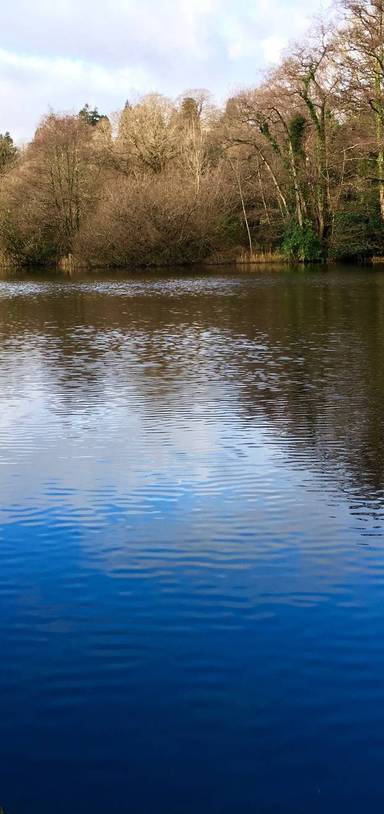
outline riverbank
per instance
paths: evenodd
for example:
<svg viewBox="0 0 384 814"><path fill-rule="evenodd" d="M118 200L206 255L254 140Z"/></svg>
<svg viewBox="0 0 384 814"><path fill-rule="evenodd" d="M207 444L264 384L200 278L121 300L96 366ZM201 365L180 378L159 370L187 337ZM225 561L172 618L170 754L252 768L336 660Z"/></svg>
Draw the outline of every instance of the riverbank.
<svg viewBox="0 0 384 814"><path fill-rule="evenodd" d="M325 261L308 261L292 260L283 253L278 251L256 251L252 252L241 250L236 252L230 251L217 252L206 258L190 262L172 263L146 263L136 264L132 263L111 265L105 264L88 263L73 255L69 255L56 262L52 262L48 264L36 263L18 263L0 253L0 269L30 272L38 270L42 271L55 269L66 274L87 273L97 272L104 270L110 273L131 270L144 273L158 270L162 271L177 268L186 270L200 268L214 269L220 267L254 271L261 270L266 267L283 270L294 267L305 269L317 267L328 267L332 268L337 266L370 268L384 266L384 256L376 256L369 258L358 258L343 260L332 258Z"/></svg>

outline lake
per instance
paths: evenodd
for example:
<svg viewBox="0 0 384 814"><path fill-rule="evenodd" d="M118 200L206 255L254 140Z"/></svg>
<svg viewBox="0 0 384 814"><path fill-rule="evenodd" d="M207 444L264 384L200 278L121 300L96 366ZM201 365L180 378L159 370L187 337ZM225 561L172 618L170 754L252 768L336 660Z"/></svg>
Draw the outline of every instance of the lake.
<svg viewBox="0 0 384 814"><path fill-rule="evenodd" d="M379 811L383 808L384 716L384 272L346 268L327 270L262 270L252 274L218 268L213 272L174 270L165 274L1 275L0 288L0 803L8 814L300 814Z"/></svg>

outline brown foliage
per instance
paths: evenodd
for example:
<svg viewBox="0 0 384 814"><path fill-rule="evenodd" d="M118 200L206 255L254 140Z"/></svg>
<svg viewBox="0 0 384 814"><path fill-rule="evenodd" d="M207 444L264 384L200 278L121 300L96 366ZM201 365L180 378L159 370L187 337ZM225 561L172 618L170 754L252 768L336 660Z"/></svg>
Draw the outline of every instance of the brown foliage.
<svg viewBox="0 0 384 814"><path fill-rule="evenodd" d="M68 255L92 265L121 266L195 262L220 249L248 250L252 255L282 248L291 256L320 259L329 256L347 256L352 247L355 256L367 257L384 252L384 0L345 0L346 16L335 31L323 24L317 25L302 44L296 45L260 85L232 96L222 112L214 108L207 92L193 89L174 101L154 93L125 106L112 125L105 116L94 123L93 111L74 116L50 114L43 120L30 146L8 164L0 180L0 250L21 262L57 262Z"/></svg>
<svg viewBox="0 0 384 814"><path fill-rule="evenodd" d="M134 179L121 178L107 183L97 209L88 219L78 234L75 248L77 255L93 265L103 266L146 265L165 265L171 263L186 263L200 260L217 247L220 241L224 218L231 208L231 198L226 190L220 171L213 171L205 176L197 191L193 178L177 173L163 174L154 178L143 177Z"/></svg>
<svg viewBox="0 0 384 814"><path fill-rule="evenodd" d="M7 251L21 262L39 262L56 259L72 251L73 241L85 214L93 204L97 195L100 169L95 159L92 143L93 133L91 127L78 117L49 114L41 123L32 142L28 147L17 166L4 180L1 191L2 214L0 232Z"/></svg>

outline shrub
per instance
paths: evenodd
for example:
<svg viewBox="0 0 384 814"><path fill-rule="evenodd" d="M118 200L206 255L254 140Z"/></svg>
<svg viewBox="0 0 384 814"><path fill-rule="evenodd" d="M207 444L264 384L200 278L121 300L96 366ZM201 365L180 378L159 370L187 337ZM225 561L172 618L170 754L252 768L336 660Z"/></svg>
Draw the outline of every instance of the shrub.
<svg viewBox="0 0 384 814"><path fill-rule="evenodd" d="M311 222L306 222L301 226L293 220L289 225L285 232L283 240L282 249L284 254L289 260L303 262L317 262L323 260L323 250L319 239L315 233Z"/></svg>
<svg viewBox="0 0 384 814"><path fill-rule="evenodd" d="M382 254L384 249L384 228L378 213L370 211L365 212L348 210L337 214L335 218L332 238L330 246L330 253L333 258L347 260L356 258L363 260L377 254Z"/></svg>
<svg viewBox="0 0 384 814"><path fill-rule="evenodd" d="M76 257L95 266L120 266L131 265L142 266L192 263L201 260L221 244L228 217L228 208L218 175L214 173L204 178L198 189L189 177L166 174L156 176L113 180L106 185L96 210L89 217L80 230L74 248Z"/></svg>

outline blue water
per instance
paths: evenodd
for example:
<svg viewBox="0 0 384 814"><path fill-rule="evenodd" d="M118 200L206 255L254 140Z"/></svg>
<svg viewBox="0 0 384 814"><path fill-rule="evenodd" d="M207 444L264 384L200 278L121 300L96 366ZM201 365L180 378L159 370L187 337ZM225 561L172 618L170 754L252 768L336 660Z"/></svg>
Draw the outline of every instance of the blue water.
<svg viewBox="0 0 384 814"><path fill-rule="evenodd" d="M0 282L0 803L8 814L273 814L380 812L383 807L384 709L384 273L349 269L336 271L193 274L189 272L146 276L5 276Z"/></svg>

